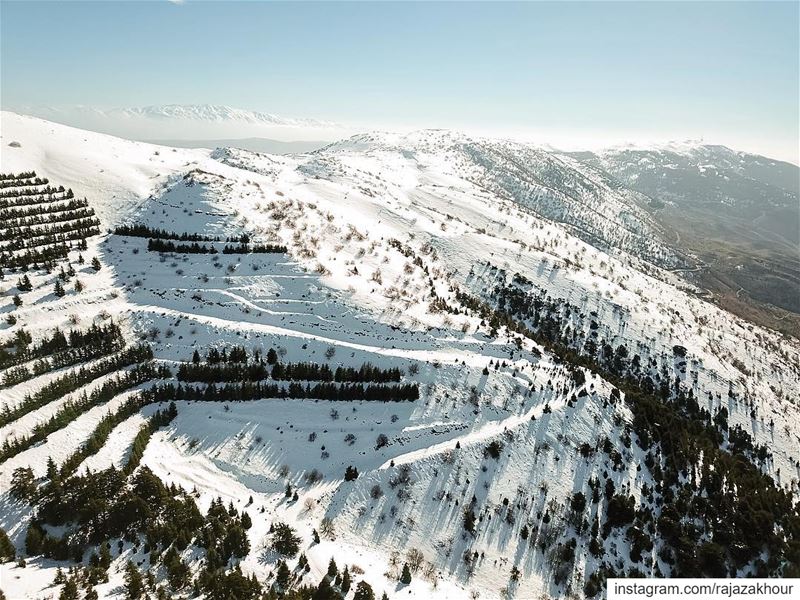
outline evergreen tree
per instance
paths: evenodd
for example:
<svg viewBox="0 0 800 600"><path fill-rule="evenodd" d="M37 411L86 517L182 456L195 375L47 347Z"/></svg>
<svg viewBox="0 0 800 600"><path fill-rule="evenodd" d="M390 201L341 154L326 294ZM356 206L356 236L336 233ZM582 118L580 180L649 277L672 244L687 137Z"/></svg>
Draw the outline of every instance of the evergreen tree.
<svg viewBox="0 0 800 600"><path fill-rule="evenodd" d="M287 590L289 583L291 574L289 569L284 560L279 561L276 576L276 584L282 591Z"/></svg>
<svg viewBox="0 0 800 600"><path fill-rule="evenodd" d="M366 581L362 581L357 584L353 600L375 600L375 595L373 589ZM383 597L386 597L385 592Z"/></svg>
<svg viewBox="0 0 800 600"><path fill-rule="evenodd" d="M317 588L312 595L312 600L338 600L341 598L332 587L327 577L324 576Z"/></svg>
<svg viewBox="0 0 800 600"><path fill-rule="evenodd" d="M252 521L248 514L248 513L243 511L242 515L241 516L241 524L244 529L250 529L252 526Z"/></svg>
<svg viewBox="0 0 800 600"><path fill-rule="evenodd" d="M410 584L412 579L410 570L407 564L408 563L404 563L400 580L401 583L406 585Z"/></svg>
<svg viewBox="0 0 800 600"><path fill-rule="evenodd" d="M14 295L12 299L14 305L18 308L22 306L23 302L19 295Z"/></svg>
<svg viewBox="0 0 800 600"><path fill-rule="evenodd" d="M0 528L0 563L9 562L14 560L16 555L16 551L7 534L4 529Z"/></svg>
<svg viewBox="0 0 800 600"><path fill-rule="evenodd" d="M59 596L59 600L79 600L79 591L78 586L74 578L69 578L65 583L63 587Z"/></svg>
<svg viewBox="0 0 800 600"><path fill-rule="evenodd" d="M144 594L144 584L142 576L134 564L130 561L128 561L125 567L125 573L124 578L127 597L128 600L138 600Z"/></svg>
<svg viewBox="0 0 800 600"><path fill-rule="evenodd" d="M351 586L351 577L349 571L346 566L343 572L341 581L340 588L343 594L347 594Z"/></svg>
<svg viewBox="0 0 800 600"><path fill-rule="evenodd" d="M57 297L63 297L66 293L62 283L60 279L57 279L55 283L54 292Z"/></svg>
<svg viewBox="0 0 800 600"><path fill-rule="evenodd" d="M46 474L47 478L51 481L56 481L59 477L59 472L56 464L52 457L48 457L46 465Z"/></svg>
<svg viewBox="0 0 800 600"><path fill-rule="evenodd" d="M99 565L102 569L106 570L110 567L112 560L110 546L108 540L100 545Z"/></svg>
<svg viewBox="0 0 800 600"><path fill-rule="evenodd" d="M464 518L463 523L464 529L473 535L475 535L475 524L476 518L474 513L471 508L467 508L464 512Z"/></svg>
<svg viewBox="0 0 800 600"><path fill-rule="evenodd" d="M279 522L273 525L272 542L272 548L280 554L287 556L294 556L299 550L300 539L293 528L287 524Z"/></svg>
<svg viewBox="0 0 800 600"><path fill-rule="evenodd" d="M96 256L92 258L91 264L92 268L96 271L100 271L102 267L100 262L98 258Z"/></svg>
<svg viewBox="0 0 800 600"><path fill-rule="evenodd" d="M25 544L26 553L30 556L34 556L40 554L42 550L43 535L42 531L38 525L31 523L28 527Z"/></svg>
<svg viewBox="0 0 800 600"><path fill-rule="evenodd" d="M11 495L17 499L30 502L34 497L36 493L36 486L32 469L29 467L18 467L13 471L10 489Z"/></svg>
<svg viewBox="0 0 800 600"><path fill-rule="evenodd" d="M333 557L329 560L329 564L327 572L328 577L333 578L337 576L338 574L338 568L335 561Z"/></svg>
<svg viewBox="0 0 800 600"><path fill-rule="evenodd" d="M33 289L32 284L27 274L26 274L21 278L19 279L16 287L21 291L30 291Z"/></svg>
<svg viewBox="0 0 800 600"><path fill-rule="evenodd" d="M267 363L271 365L275 365L276 364L278 360L278 356L276 352L273 348L270 348L267 353Z"/></svg>

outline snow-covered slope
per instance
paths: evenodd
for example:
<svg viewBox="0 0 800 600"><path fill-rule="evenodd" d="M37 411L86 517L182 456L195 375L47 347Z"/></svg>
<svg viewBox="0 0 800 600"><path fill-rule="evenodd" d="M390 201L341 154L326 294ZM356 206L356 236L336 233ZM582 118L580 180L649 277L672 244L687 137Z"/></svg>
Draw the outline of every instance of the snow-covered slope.
<svg viewBox="0 0 800 600"><path fill-rule="evenodd" d="M286 117L268 113L225 106L208 104L190 105L171 104L107 109L85 106L31 106L21 108L19 112L56 122L91 130L141 140L183 139L188 140L249 138L258 137L288 142L304 141L333 140L343 136L346 129L338 123L316 119Z"/></svg>
<svg viewBox="0 0 800 600"><path fill-rule="evenodd" d="M428 170L433 173L432 177L446 175L458 179L465 192L477 194L488 193L497 198L517 203L542 218L560 223L573 235L605 249L615 248L664 266L674 264L678 259L662 242L660 228L644 209L647 199L620 185L615 181L568 156L528 145L508 141L470 137L449 131L424 130L401 136L389 134L366 134L333 144L317 152L318 160L308 164L306 168L355 173L363 164L393 162L399 173L412 173L418 188L425 189ZM402 180L388 181L402 186Z"/></svg>
<svg viewBox="0 0 800 600"><path fill-rule="evenodd" d="M169 177L186 169L188 165L207 155L209 151L164 148L77 129L14 113L2 112L0 118L0 138L3 172L20 172L35 168L38 173L73 189L76 194L89 200L106 227L134 210L153 192L166 182Z"/></svg>
<svg viewBox="0 0 800 600"><path fill-rule="evenodd" d="M617 499L630 497L641 515L654 514L653 529L669 495L661 486L671 460L642 435L642 404L628 397L613 369L576 358L589 346L625 350L667 398L677 382L709 415L745 432L770 455L749 468L768 475L777 493L798 498L800 345L715 308L659 264L672 260L634 192L619 187L573 159L532 148L435 131L357 136L305 156L268 156L238 150L188 151L131 143L3 112L0 173L34 170L87 196L108 227L127 224L178 234L207 248L196 253L165 250L127 231L92 237L82 256L100 258L99 271L69 255L84 286L59 297L51 292L57 272L31 271L32 291L16 290L17 272L0 283L0 310L15 318L0 325L0 341L10 341L22 329L39 341L57 326L67 330L112 321L120 324L128 341L146 341L159 365L176 369L213 349L230 351L236 345L265 357L271 348L280 363L310 362L358 369L364 363L402 371L400 383L418 386L418 400L394 402L264 397L221 401L177 400L177 417L154 432L140 461L160 479L187 489L204 513L217 497L253 518L241 571L273 587L280 558L272 548L272 525L284 521L297 530L309 569L304 571L294 556L286 560L299 582L317 586L331 559L391 598L533 597L582 595L612 572L672 573L676 567L664 535L653 535L649 550L634 519L599 534L591 524L606 525ZM15 468L30 465L36 477L46 478L48 456L61 464L80 449L107 413L121 411L132 394L161 380L155 376L113 396L0 463L0 523L22 554L33 509L7 493ZM148 404L114 425L100 450L76 463L77 472L127 464L137 432L159 405ZM40 557L0 566L3 589L9 597L36 597L60 589L49 586L59 563ZM138 544L122 541L114 547L108 582L95 586L101 597L121 597L124 565L129 559L164 580L163 567ZM52 418L63 400L37 407L7 425L7 435L21 438ZM12 410L57 375L50 371L0 390ZM709 463L701 460L679 480L689 496L695 479L713 493ZM532 298L560 328L557 336L545 336L546 324L510 300ZM287 252L222 252L246 236L251 246L270 244ZM194 575L202 570L201 551L192 545L180 554ZM411 584L399 582L404 563L412 565ZM736 444L725 433L718 446L726 453ZM642 557L628 552L633 538L643 544ZM739 567L742 574L758 572L749 560ZM347 467L357 467L358 477L344 481ZM710 543L711 533L702 532L695 543Z"/></svg>

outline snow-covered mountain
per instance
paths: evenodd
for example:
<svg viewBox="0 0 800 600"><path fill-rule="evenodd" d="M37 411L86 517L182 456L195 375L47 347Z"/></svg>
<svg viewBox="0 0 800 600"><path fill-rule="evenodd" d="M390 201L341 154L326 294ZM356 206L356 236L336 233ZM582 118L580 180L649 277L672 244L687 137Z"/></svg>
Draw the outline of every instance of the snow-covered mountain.
<svg viewBox="0 0 800 600"><path fill-rule="evenodd" d="M137 108L114 109L107 111L95 111L108 118L121 117L129 118L142 117L157 119L181 119L195 121L224 122L238 122L256 125L264 125L288 127L337 128L341 126L333 122L302 118L288 118L268 113L239 109L221 105L181 105L174 104L150 106Z"/></svg>
<svg viewBox="0 0 800 600"><path fill-rule="evenodd" d="M80 128L142 140L188 140L250 138L257 137L286 142L328 140L337 139L346 133L347 129L338 123L316 119L284 117L269 113L209 104L189 105L172 104L141 107L131 107L104 109L87 106L23 106L19 112Z"/></svg>
<svg viewBox="0 0 800 600"><path fill-rule="evenodd" d="M128 141L3 112L0 171L20 176L0 180L2 260L0 346L0 525L27 566L0 564L0 586L12 599L59 593L75 576L52 580L78 558L93 568L99 597L124 597L124 582L149 571L164 596L189 597L194 584L209 599L220 585L250 599L254 588L289 594L303 585L323 585L351 600L360 582L391 598L599 597L606 577L626 574L702 576L723 573L797 575L800 343L723 311L673 269L679 258L648 209L651 199L584 157L442 131L360 134L305 155L277 156L232 149L188 150ZM116 345L107 348L92 338L92 324L108 328ZM76 332L61 343L54 330ZM66 501L87 509L64 513ZM103 496L83 504L88 489Z"/></svg>
<svg viewBox="0 0 800 600"><path fill-rule="evenodd" d="M625 148L596 153L572 153L572 157L649 198L648 209L665 232L670 246L685 257L697 271L694 282L712 291L730 309L773 327L777 326L796 336L800 334L800 320L791 315L800 312L800 261L797 250L800 239L800 168L792 164L734 150L723 146L698 143L681 143L649 148Z"/></svg>
<svg viewBox="0 0 800 600"><path fill-rule="evenodd" d="M316 159L303 167L314 173L326 171L359 174L355 167L367 160L398 162L398 178L402 172L413 174L420 189L426 186L424 172L429 169L436 173L446 173L474 187L481 192L516 203L545 219L563 224L573 235L605 249L616 248L664 266L677 264L678 259L663 242L661 229L644 208L649 203L646 197L620 185L610 177L563 154L516 142L467 136L456 132L440 130L424 130L403 135L382 133L358 135L331 145L316 153Z"/></svg>

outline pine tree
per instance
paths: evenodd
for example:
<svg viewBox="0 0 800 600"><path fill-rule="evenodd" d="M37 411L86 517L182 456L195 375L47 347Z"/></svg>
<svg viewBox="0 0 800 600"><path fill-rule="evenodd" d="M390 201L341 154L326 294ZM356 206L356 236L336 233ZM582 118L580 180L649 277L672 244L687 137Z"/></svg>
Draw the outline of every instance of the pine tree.
<svg viewBox="0 0 800 600"><path fill-rule="evenodd" d="M340 588L343 594L347 594L351 586L351 579L348 568L345 567L342 577Z"/></svg>
<svg viewBox="0 0 800 600"><path fill-rule="evenodd" d="M333 578L337 576L338 574L338 568L335 561L333 557L330 560L327 572L328 577Z"/></svg>
<svg viewBox="0 0 800 600"><path fill-rule="evenodd" d="M278 587L282 590L286 590L288 587L291 573L285 561L281 560L278 564L277 572L276 577L276 583Z"/></svg>
<svg viewBox="0 0 800 600"><path fill-rule="evenodd" d="M317 588L312 595L312 600L336 600L340 597L332 587L327 577L323 577Z"/></svg>
<svg viewBox="0 0 800 600"><path fill-rule="evenodd" d="M410 584L412 579L410 570L407 564L408 563L404 563L400 580L401 583L406 585Z"/></svg>
<svg viewBox="0 0 800 600"><path fill-rule="evenodd" d="M362 581L357 584L353 600L375 600L375 595L373 589L366 581ZM385 592L383 597L386 597Z"/></svg>
<svg viewBox="0 0 800 600"><path fill-rule="evenodd" d="M144 592L144 587L143 578L134 564L129 560L126 565L124 578L126 591L128 600L138 600Z"/></svg>
<svg viewBox="0 0 800 600"><path fill-rule="evenodd" d="M16 555L16 551L4 529L0 528L0 563L10 562L14 560Z"/></svg>
<svg viewBox="0 0 800 600"><path fill-rule="evenodd" d="M83 283L79 280L76 279L74 286L75 291L79 293L83 291L84 287Z"/></svg>
<svg viewBox="0 0 800 600"><path fill-rule="evenodd" d="M54 292L57 297L63 297L66 293L62 283L60 279L57 279L55 283Z"/></svg>
<svg viewBox="0 0 800 600"><path fill-rule="evenodd" d="M99 562L100 567L107 571L110 566L112 561L110 546L108 541L102 543L100 547Z"/></svg>
<svg viewBox="0 0 800 600"><path fill-rule="evenodd" d="M278 356L276 352L273 348L270 348L267 353L267 363L271 365L272 365L276 364L278 360Z"/></svg>
<svg viewBox="0 0 800 600"><path fill-rule="evenodd" d="M59 596L59 600L79 600L79 591L78 586L74 578L69 578L66 582L63 587Z"/></svg>
<svg viewBox="0 0 800 600"><path fill-rule="evenodd" d="M40 528L34 524L30 524L27 531L25 543L25 547L26 553L30 556L34 556L41 553L42 549L43 536Z"/></svg>
<svg viewBox="0 0 800 600"><path fill-rule="evenodd" d="M96 271L100 271L102 267L100 262L98 258L96 256L92 258L91 264L92 268Z"/></svg>
<svg viewBox="0 0 800 600"><path fill-rule="evenodd" d="M33 472L30 467L19 467L13 471L10 489L11 495L17 499L30 502L36 494L36 485Z"/></svg>
<svg viewBox="0 0 800 600"><path fill-rule="evenodd" d="M475 533L475 522L476 518L474 513L471 508L467 508L464 512L464 518L463 525L465 530L474 535Z"/></svg>
<svg viewBox="0 0 800 600"><path fill-rule="evenodd" d="M48 457L46 465L46 475L49 480L54 481L59 478L59 472L56 464L52 457Z"/></svg>
<svg viewBox="0 0 800 600"><path fill-rule="evenodd" d="M351 481L357 479L359 475L357 468L351 465L346 468L344 477L344 481Z"/></svg>
<svg viewBox="0 0 800 600"><path fill-rule="evenodd" d="M299 550L300 539L296 534L295 530L290 526L284 523L278 522L273 525L272 542L272 548L280 554L287 556L295 556Z"/></svg>
<svg viewBox="0 0 800 600"><path fill-rule="evenodd" d="M18 308L22 306L23 302L19 295L14 295L12 299L14 305Z"/></svg>

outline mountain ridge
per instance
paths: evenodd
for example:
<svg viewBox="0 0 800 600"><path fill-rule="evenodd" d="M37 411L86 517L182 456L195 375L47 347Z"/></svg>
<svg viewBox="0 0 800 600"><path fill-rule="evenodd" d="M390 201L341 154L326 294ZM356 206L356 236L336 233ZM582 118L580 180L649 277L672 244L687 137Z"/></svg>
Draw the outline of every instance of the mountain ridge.
<svg viewBox="0 0 800 600"><path fill-rule="evenodd" d="M122 596L128 561L153 574L169 596L185 598L192 588L163 575L167 562L205 589L210 546L263 588L275 589L283 560L298 585L318 585L333 558L377 591L416 599L484 597L598 595L608 576L729 573L748 575L791 568L794 528L782 529L800 493L798 470L800 343L741 319L706 301L701 290L629 249L583 240L566 224L539 214L563 201L564 210L581 210L574 198L616 206L623 201L606 181L563 158L506 166L509 144L473 147L511 178L498 182L445 134L416 134L416 142L368 147L367 140L302 155L262 155L239 149L191 150L132 142L4 113L0 172L18 174L0 209L17 222L4 243L20 267L0 283L0 351L5 444L0 462L1 525L27 566L3 562L0 572L13 598L51 593L62 539L86 555L84 524L57 525L60 505L7 494L16 471L28 467L45 500L53 486L48 457L66 474L60 485L92 513L73 474L93 480L98 472L126 492L106 499L113 507L130 498L159 519L134 519L126 536L110 521L101 522L113 548L95 589L103 599ZM98 213L105 230L84 238L50 269L27 263L19 248L48 246L37 232L53 225L69 232L56 211L31 209L68 201L65 190L49 198L43 186L67 184ZM116 354L75 364L73 354L46 354L53 330L86 332L109 322L143 360L117 374L106 371L132 354ZM174 521L187 545L169 550L145 524ZM158 499L177 498L198 510L191 526L170 518L171 503ZM733 555L717 541L727 534L746 541ZM296 550L275 544L286 527L298 537ZM71 390L53 399L46 390L56 379ZM735 491L763 499L758 512ZM527 193L544 182L558 192ZM397 584L407 562L411 583ZM522 193L513 182L532 180Z"/></svg>

